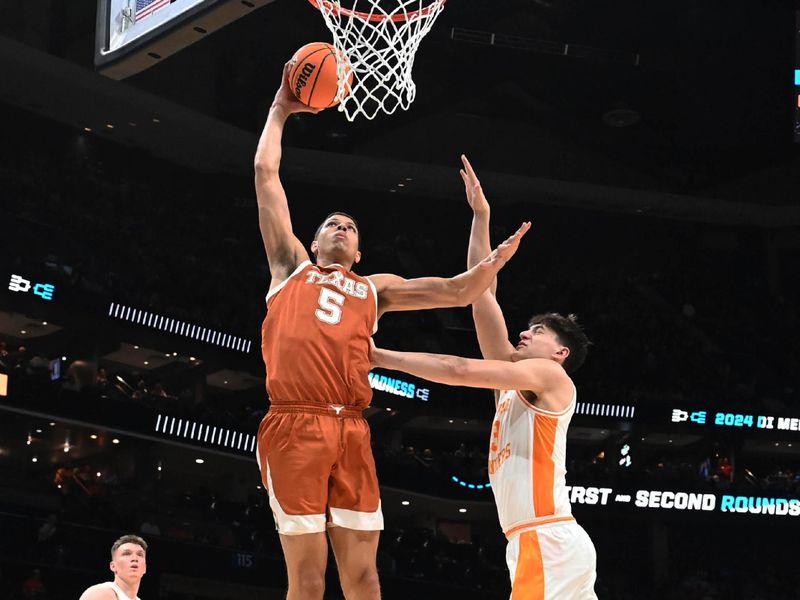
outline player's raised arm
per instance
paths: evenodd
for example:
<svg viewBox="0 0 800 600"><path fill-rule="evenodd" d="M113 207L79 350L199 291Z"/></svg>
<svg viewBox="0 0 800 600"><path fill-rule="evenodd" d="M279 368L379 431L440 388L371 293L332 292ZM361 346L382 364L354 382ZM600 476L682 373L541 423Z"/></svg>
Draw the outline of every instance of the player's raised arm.
<svg viewBox="0 0 800 600"><path fill-rule="evenodd" d="M479 180L466 156L462 154L461 159L463 166L460 173L465 186L465 193L469 204L473 211L473 218L471 226L467 262L467 268L472 268L490 254L491 250L489 227L491 210ZM491 293L495 295L497 283L496 278L490 287Z"/></svg>
<svg viewBox="0 0 800 600"><path fill-rule="evenodd" d="M380 274L370 276L378 295L378 304L379 314L392 311L468 306L490 285L496 274L515 253L522 238L530 227L530 223L525 222L519 229L472 269L451 278L430 277L407 279L392 274Z"/></svg>
<svg viewBox="0 0 800 600"><path fill-rule="evenodd" d="M448 355L425 353L392 351L372 346L371 359L373 366L405 372L427 380L449 385L502 390L530 390L538 396L571 384L568 376L562 367L552 360L541 358L533 358L514 362L493 360L471 359Z"/></svg>
<svg viewBox="0 0 800 600"><path fill-rule="evenodd" d="M286 195L279 177L279 171L282 153L282 135L286 121L290 115L296 112L319 112L302 104L295 99L289 87L287 78L290 62L284 68L282 82L269 111L269 115L259 141L255 159L255 180L261 232L269 263L272 280L270 288L287 278L297 265L308 259L308 254L303 245L293 232Z"/></svg>
<svg viewBox="0 0 800 600"><path fill-rule="evenodd" d="M508 360L514 350L513 345L509 342L507 326L501 309L496 299L495 294L497 281L496 276L488 290L472 303L473 318L482 354L485 359ZM462 155L463 168L460 173L465 185L465 191L468 202L473 211L473 217L470 234L467 263L468 268L472 268L488 255L491 249L489 232L490 206L486 198L479 180L466 156Z"/></svg>

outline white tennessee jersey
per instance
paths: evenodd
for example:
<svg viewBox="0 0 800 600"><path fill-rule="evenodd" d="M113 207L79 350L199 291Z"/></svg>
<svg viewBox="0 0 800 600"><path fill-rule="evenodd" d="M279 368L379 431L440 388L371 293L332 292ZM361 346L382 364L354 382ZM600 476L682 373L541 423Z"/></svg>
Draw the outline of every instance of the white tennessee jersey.
<svg viewBox="0 0 800 600"><path fill-rule="evenodd" d="M572 519L571 507L565 487L567 430L576 405L576 390L569 406L562 412L551 412L532 405L515 389L500 392L492 428L489 453L489 478L496 502L500 523L506 537L510 537L518 531L547 522Z"/></svg>
<svg viewBox="0 0 800 600"><path fill-rule="evenodd" d="M132 598L126 595L124 591L113 581L109 581L98 585L98 587L110 588L114 591L118 599L119 600L140 600L138 597Z"/></svg>

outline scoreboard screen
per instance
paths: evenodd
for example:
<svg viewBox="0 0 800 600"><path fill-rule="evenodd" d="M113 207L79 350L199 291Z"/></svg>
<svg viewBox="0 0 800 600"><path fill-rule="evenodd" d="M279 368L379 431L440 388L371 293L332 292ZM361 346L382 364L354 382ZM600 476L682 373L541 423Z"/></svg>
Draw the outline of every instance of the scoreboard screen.
<svg viewBox="0 0 800 600"><path fill-rule="evenodd" d="M97 21L95 48L95 66L102 73L116 79L121 79L142 71L163 59L200 40L206 35L269 3L274 0L98 0Z"/></svg>
<svg viewBox="0 0 800 600"><path fill-rule="evenodd" d="M147 34L155 31L170 22L175 22L183 14L202 3L202 0L108 0L106 4L108 12L107 16L112 26L107 29L107 52L114 52L127 45L131 44Z"/></svg>

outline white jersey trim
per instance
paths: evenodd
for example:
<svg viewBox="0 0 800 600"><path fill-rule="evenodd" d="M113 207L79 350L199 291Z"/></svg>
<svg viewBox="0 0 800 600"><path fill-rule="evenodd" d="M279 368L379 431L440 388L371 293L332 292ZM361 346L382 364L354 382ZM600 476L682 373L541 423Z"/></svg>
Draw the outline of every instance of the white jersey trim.
<svg viewBox="0 0 800 600"><path fill-rule="evenodd" d="M554 417L560 417L565 415L575 408L577 396L577 390L573 383L573 392L572 399L567 408L562 411L550 411L536 406L527 400L523 395L521 390L515 390L517 395L526 406L535 412Z"/></svg>
<svg viewBox="0 0 800 600"><path fill-rule="evenodd" d="M272 511L278 533L282 535L290 536L324 532L326 529L326 514L296 515L288 515L283 509L275 493L268 461L266 465L266 477L269 490L268 489L269 504Z"/></svg>
<svg viewBox="0 0 800 600"><path fill-rule="evenodd" d="M109 582L104 582L98 586L113 590L118 599L119 600L141 600L137 597L132 598L126 594L124 592L113 580Z"/></svg>
<svg viewBox="0 0 800 600"><path fill-rule="evenodd" d="M376 312L375 321L372 333L373 335L377 332L378 328L378 296L376 288L374 284L369 277L364 277L368 282L373 294L375 304Z"/></svg>
<svg viewBox="0 0 800 600"><path fill-rule="evenodd" d="M268 302L270 298L279 292L288 282L291 278L295 276L303 270L308 265L312 264L310 260L305 260L297 266L295 270L285 279L277 285L269 290L265 298L265 301Z"/></svg>
<svg viewBox="0 0 800 600"><path fill-rule="evenodd" d="M329 526L365 531L379 531L384 529L384 522L380 500L376 512L363 512L340 508L330 507L330 518Z"/></svg>

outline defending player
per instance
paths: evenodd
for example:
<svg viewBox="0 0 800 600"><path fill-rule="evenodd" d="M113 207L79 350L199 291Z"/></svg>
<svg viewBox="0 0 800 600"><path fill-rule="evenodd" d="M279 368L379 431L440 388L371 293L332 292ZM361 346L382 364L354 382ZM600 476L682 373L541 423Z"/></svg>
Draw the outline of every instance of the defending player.
<svg viewBox="0 0 800 600"><path fill-rule="evenodd" d="M296 101L287 83L288 64L262 134L255 159L256 183L260 225L272 277L267 299L267 315L262 328L262 347L271 406L260 427L257 455L284 552L289 582L288 600L317 600L323 597L328 548L326 528L337 560L342 588L348 600L377 600L380 596L376 566L377 543L383 520L368 427L361 414L372 398L369 383L369 339L376 329L379 316L384 312L467 305L478 297L516 250L530 224L526 224L471 270L452 278L423 278L407 280L387 273L363 278L350 270L360 259L358 226L352 216L332 212L319 227L310 248L316 262L311 262L305 248L293 233L286 196L279 177L282 132L288 115L297 112L317 112Z"/></svg>
<svg viewBox="0 0 800 600"><path fill-rule="evenodd" d="M487 290L473 305L473 316L484 361L443 355L397 352L373 348L372 359L374 366L400 370L435 382L496 390L496 409L490 441L489 474L502 528L508 540L507 558L512 584L512 600L595 600L596 554L590 537L573 519L565 487L567 429L575 408L577 392L569 374L581 366L587 353L588 340L573 316L566 317L553 313L534 316L520 335L516 347L510 343L502 312L493 293ZM470 205L474 213L467 264L472 265L489 253L489 207L478 180L468 161L463 157L464 168L462 172Z"/></svg>
<svg viewBox="0 0 800 600"><path fill-rule="evenodd" d="M114 542L111 549L111 556L110 569L114 574L114 580L98 584L90 587L81 594L80 600L138 600L138 592L142 578L146 572L146 558L147 544L141 537L134 535L124 535Z"/></svg>

